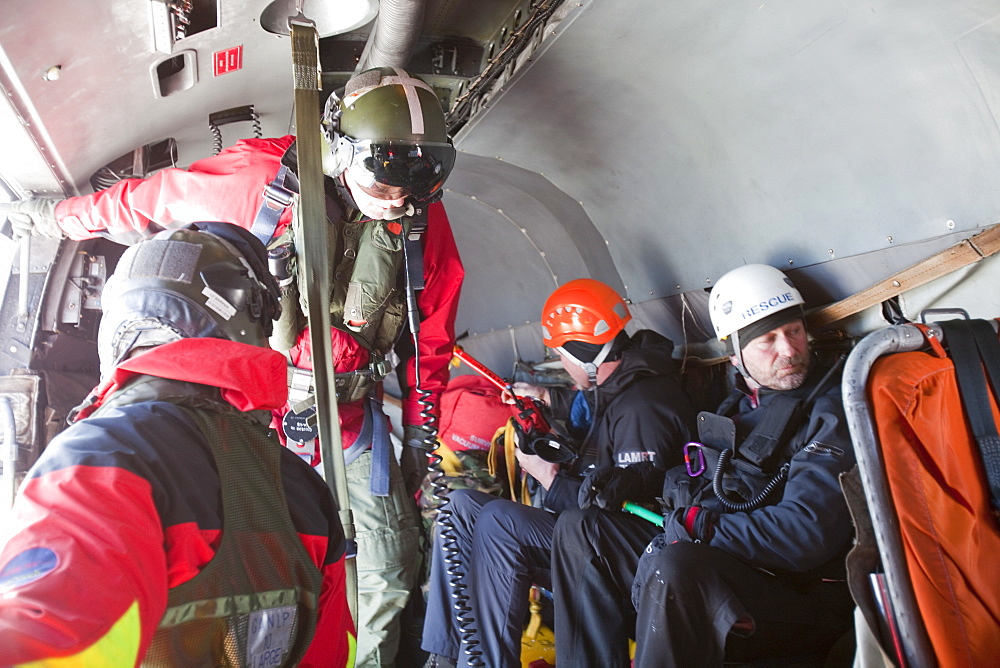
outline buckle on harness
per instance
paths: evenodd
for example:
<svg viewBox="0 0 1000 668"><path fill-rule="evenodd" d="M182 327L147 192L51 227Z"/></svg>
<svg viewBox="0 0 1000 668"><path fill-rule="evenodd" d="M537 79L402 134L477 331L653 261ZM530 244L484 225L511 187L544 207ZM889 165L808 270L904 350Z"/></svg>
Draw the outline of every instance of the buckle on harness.
<svg viewBox="0 0 1000 668"><path fill-rule="evenodd" d="M262 196L266 205L273 210L282 210L292 205L296 194L273 181L264 186Z"/></svg>
<svg viewBox="0 0 1000 668"><path fill-rule="evenodd" d="M379 382L385 378L389 371L389 365L384 358L379 358L371 360L368 371L370 372L371 378L374 382Z"/></svg>
<svg viewBox="0 0 1000 668"><path fill-rule="evenodd" d="M353 402L366 396L373 386L384 379L390 369L389 363L382 357L372 358L368 366L355 371L335 374L334 389L337 402ZM306 407L314 404L313 371L289 365L287 369L288 397L294 412L301 413Z"/></svg>

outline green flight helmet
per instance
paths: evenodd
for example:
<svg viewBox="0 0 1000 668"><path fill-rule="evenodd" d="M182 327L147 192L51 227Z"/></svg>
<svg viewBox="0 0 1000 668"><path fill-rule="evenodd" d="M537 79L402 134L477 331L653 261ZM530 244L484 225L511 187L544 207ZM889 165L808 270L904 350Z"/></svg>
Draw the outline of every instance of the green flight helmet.
<svg viewBox="0 0 1000 668"><path fill-rule="evenodd" d="M164 231L127 249L120 259L102 294L102 316L98 333L98 350L103 377L135 349L168 343L183 338L220 338L267 348L273 319L280 315L277 283L267 270L266 252L262 243L243 228L225 223L196 223L186 228Z"/></svg>
<svg viewBox="0 0 1000 668"><path fill-rule="evenodd" d="M324 135L331 149L324 163L324 171L331 176L337 176L347 169L359 185L370 187L376 183L405 188L418 201L428 201L437 194L454 166L455 150L448 135L444 114L436 94L429 84L399 68L383 67L366 70L348 80L341 97L333 93L327 101L323 119Z"/></svg>

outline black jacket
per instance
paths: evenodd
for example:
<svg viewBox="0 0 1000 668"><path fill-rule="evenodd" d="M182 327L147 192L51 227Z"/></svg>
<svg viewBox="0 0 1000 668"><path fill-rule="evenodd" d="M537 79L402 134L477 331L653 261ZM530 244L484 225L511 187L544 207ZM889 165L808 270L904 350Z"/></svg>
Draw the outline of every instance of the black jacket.
<svg viewBox="0 0 1000 668"><path fill-rule="evenodd" d="M788 465L787 480L758 508L745 512L726 511L709 483L689 501L681 500L679 505L701 507L709 511L713 530L693 537L756 566L772 571L799 573L811 572L823 577L839 579L844 575L843 559L853 537L853 526L839 483L839 475L855 466L855 456L843 408L839 373L826 378L810 407L783 449L773 468ZM737 452L747 435L779 395L806 399L823 380L828 370L814 361L807 378L800 388L783 392L761 389L756 399L738 392L724 403L719 412L732 416L737 426ZM668 518L664 529L669 541L694 539ZM671 480L685 480L684 466L668 473L663 492L665 499L675 493L669 487ZM745 475L753 469L741 461L729 464L728 470L736 475Z"/></svg>
<svg viewBox="0 0 1000 668"><path fill-rule="evenodd" d="M651 462L659 471L683 462L682 448L695 434L695 412L691 402L681 385L680 376L672 357L674 345L670 340L651 330L641 330L632 336L629 346L623 353L620 366L599 387L585 392L596 420L590 434L581 447L581 456L559 472L546 494L543 503L546 509L556 512L578 507L578 498L582 475L593 466L627 466L641 462ZM550 405L554 419L567 419L576 390L551 389Z"/></svg>

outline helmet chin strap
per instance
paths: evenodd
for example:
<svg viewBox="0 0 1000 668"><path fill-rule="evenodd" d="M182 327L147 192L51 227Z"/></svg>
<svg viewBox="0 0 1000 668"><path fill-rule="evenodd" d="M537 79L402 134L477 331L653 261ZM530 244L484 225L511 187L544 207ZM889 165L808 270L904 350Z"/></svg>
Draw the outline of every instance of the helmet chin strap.
<svg viewBox="0 0 1000 668"><path fill-rule="evenodd" d="M597 373L599 365L602 364L610 353L615 339L613 339L605 343L598 355L590 362L583 362L570 353L563 347L557 347L556 350L566 357L570 361L581 368L587 373L589 383L596 388L597 382Z"/></svg>
<svg viewBox="0 0 1000 668"><path fill-rule="evenodd" d="M738 371L743 375L745 379L752 380L756 382L751 375L744 364L742 352L742 347L738 330L732 333L731 337L734 351L733 356L735 360L735 365Z"/></svg>

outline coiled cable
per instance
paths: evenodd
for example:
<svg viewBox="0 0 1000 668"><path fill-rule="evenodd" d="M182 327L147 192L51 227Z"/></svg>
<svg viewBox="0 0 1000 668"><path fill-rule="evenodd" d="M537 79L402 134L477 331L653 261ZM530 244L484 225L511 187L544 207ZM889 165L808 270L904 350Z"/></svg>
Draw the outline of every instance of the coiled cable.
<svg viewBox="0 0 1000 668"><path fill-rule="evenodd" d="M449 490L441 464L443 458L436 452L440 445L438 438L438 420L431 397L431 391L424 389L421 382L419 344L420 319L413 282L410 277L410 260L406 243L403 247L406 281L406 293L407 315L414 348L414 363L415 385L413 390L417 397L422 423L418 427L423 433L419 446L427 452L427 469L431 487L431 494L437 508L437 521L445 567L448 577L462 649L469 658L468 666L483 666L481 659L482 652L478 649L479 641L475 638L477 634L464 578L457 538L451 518Z"/></svg>
<svg viewBox="0 0 1000 668"><path fill-rule="evenodd" d="M790 465L786 462L779 470L757 494L747 501L733 501L722 487L722 480L725 470L734 454L732 449L726 449L720 453L717 467L712 480L713 492L728 512L749 512L760 507L769 495L777 489L787 478Z"/></svg>

